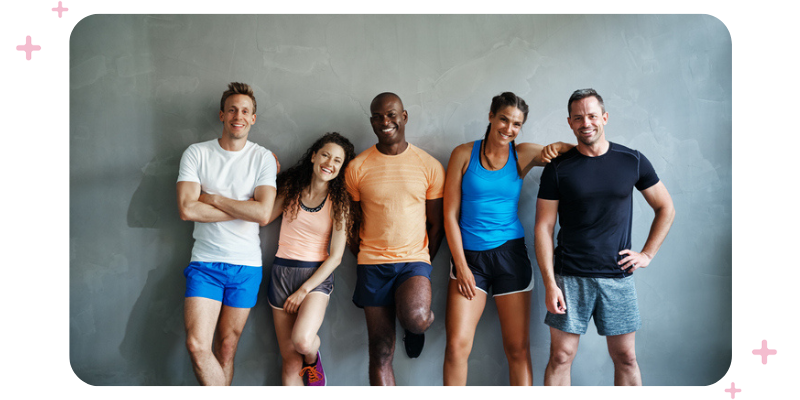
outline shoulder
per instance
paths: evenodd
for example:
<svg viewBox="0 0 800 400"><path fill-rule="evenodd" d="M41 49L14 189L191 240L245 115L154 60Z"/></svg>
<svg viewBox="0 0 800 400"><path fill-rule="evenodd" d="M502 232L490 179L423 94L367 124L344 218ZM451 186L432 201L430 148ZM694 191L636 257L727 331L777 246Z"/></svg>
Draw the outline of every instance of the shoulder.
<svg viewBox="0 0 800 400"><path fill-rule="evenodd" d="M451 159L455 157L463 158L464 157L469 158L472 152L475 145L476 141L465 143L459 145L452 150L451 155Z"/></svg>
<svg viewBox="0 0 800 400"><path fill-rule="evenodd" d="M272 151L259 144L254 142L248 141L246 146L248 150L260 155L264 156L273 154L272 153Z"/></svg>
<svg viewBox="0 0 800 400"><path fill-rule="evenodd" d="M417 157L421 161L428 167L434 167L443 168L440 162L435 158L423 150L413 144L409 143L407 151L409 151L411 155Z"/></svg>
<svg viewBox="0 0 800 400"><path fill-rule="evenodd" d="M352 160L350 162L347 167L349 169L357 169L366 162L376 149L374 145L359 154Z"/></svg>
<svg viewBox="0 0 800 400"><path fill-rule="evenodd" d="M614 142L610 142L609 152L611 152L618 155L634 157L634 158L638 159L643 156L639 151Z"/></svg>
<svg viewBox="0 0 800 400"><path fill-rule="evenodd" d="M572 162L581 158L581 155L576 146L572 148L565 153L558 156L545 166L545 168L557 168L563 164Z"/></svg>

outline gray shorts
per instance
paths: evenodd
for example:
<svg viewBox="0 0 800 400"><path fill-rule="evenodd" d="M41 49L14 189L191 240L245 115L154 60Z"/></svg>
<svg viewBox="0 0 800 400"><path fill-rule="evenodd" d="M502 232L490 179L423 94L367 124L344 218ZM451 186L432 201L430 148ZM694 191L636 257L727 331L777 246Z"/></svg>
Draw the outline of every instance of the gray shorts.
<svg viewBox="0 0 800 400"><path fill-rule="evenodd" d="M548 311L544 322L551 327L565 332L577 334L584 334L587 330L589 319L593 317L599 334L605 336L611 336L629 333L638 330L641 326L635 284L632 275L624 278L595 278L555 275L556 283L563 293L567 310L565 314L553 314Z"/></svg>
<svg viewBox="0 0 800 400"><path fill-rule="evenodd" d="M323 262L310 262L284 259L276 257L273 264L270 280L268 287L268 301L271 307L282 310L284 304L288 297L300 288L314 273ZM334 285L334 276L332 273L319 285L308 293L320 292L328 296L332 293Z"/></svg>

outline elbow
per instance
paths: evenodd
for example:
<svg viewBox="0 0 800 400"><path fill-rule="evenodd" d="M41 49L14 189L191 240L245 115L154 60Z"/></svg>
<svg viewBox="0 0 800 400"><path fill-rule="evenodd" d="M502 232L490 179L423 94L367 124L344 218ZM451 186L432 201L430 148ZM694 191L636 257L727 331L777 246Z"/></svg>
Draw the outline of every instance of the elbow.
<svg viewBox="0 0 800 400"><path fill-rule="evenodd" d="M178 209L180 210L179 211L180 219L184 221L193 221L192 217L191 216L188 212L187 210L182 207Z"/></svg>

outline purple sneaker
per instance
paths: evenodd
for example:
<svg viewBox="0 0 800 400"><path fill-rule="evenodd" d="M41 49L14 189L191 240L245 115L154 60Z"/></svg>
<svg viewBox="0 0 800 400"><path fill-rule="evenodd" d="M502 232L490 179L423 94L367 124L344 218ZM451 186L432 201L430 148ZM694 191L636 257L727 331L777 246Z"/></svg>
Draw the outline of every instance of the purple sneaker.
<svg viewBox="0 0 800 400"><path fill-rule="evenodd" d="M317 360L315 364L306 366L301 369L299 375L303 377L303 381L306 386L326 386L326 379L324 373L320 355L319 350L317 353Z"/></svg>

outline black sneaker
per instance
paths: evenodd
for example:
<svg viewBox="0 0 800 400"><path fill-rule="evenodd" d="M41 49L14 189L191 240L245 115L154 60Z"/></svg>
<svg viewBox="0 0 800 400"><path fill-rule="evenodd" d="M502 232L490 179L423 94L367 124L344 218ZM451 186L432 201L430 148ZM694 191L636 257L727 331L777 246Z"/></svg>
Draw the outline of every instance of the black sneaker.
<svg viewBox="0 0 800 400"><path fill-rule="evenodd" d="M411 332L407 330L404 330L404 335L403 340L406 352L409 358L417 358L421 354L424 344L425 338L424 334L416 334Z"/></svg>

